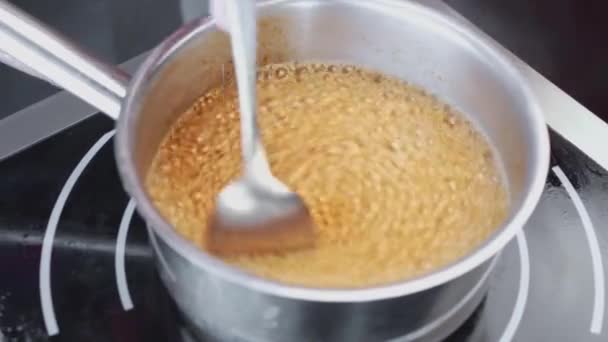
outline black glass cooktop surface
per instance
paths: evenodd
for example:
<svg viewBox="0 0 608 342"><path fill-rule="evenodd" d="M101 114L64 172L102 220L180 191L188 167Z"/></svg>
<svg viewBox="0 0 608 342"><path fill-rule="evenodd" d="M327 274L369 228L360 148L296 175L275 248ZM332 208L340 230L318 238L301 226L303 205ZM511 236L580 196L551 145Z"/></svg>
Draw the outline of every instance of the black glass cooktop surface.
<svg viewBox="0 0 608 342"><path fill-rule="evenodd" d="M143 222L134 214L117 175L112 146L113 122L100 114L90 118L52 138L0 163L0 252L0 330L7 341L47 341L49 331L55 335L49 340L64 341L175 341L188 334L173 304L157 277ZM490 289L483 303L466 323L447 340L454 341L508 341L511 336L520 341L605 341L608 337L608 321L605 316L606 292L605 273L608 262L608 173L556 134L552 134L552 167L541 202L527 226L505 249L490 280Z"/></svg>

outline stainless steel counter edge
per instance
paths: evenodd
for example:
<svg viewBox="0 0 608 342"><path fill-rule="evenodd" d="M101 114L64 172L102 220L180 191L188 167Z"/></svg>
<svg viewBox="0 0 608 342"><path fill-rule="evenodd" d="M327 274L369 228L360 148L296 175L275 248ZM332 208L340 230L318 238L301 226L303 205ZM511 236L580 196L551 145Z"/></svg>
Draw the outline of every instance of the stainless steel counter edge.
<svg viewBox="0 0 608 342"><path fill-rule="evenodd" d="M33 145L99 112L98 110L72 95L66 91L62 91L25 108L5 118L0 121L0 161ZM133 73L146 56L147 52L135 57L121 64L120 68Z"/></svg>
<svg viewBox="0 0 608 342"><path fill-rule="evenodd" d="M608 170L608 149L602 148L601 139L608 139L608 125L603 121L548 80L502 46L496 42L497 46L511 56L536 94L546 116L547 124L559 134L568 140L604 168ZM98 112L97 110L64 91L59 93L19 111L0 121L0 161L64 129L73 125ZM436 2L437 7L453 15L474 28L484 36L489 37L457 12L442 2ZM134 71L145 57L144 53L120 65L127 71Z"/></svg>
<svg viewBox="0 0 608 342"><path fill-rule="evenodd" d="M437 1L437 6L473 28L477 32L493 41L495 46L511 57L535 94L544 113L547 125L582 151L589 157L608 171L608 151L602 143L602 139L608 140L608 124L594 114L516 56L456 11L441 1Z"/></svg>

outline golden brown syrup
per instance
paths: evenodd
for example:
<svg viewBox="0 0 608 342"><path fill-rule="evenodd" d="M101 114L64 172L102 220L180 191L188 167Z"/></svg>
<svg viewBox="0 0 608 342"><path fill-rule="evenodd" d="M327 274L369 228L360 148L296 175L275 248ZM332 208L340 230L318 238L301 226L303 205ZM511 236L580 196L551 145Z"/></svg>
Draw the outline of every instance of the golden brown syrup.
<svg viewBox="0 0 608 342"><path fill-rule="evenodd" d="M259 124L273 173L302 196L310 208L317 227L317 243L314 249L279 254L230 257L225 261L263 277L295 284L319 287L362 287L401 280L428 272L462 257L484 241L505 219L508 209L508 199L490 146L464 117L416 87L371 71L347 65L303 64L288 63L264 66L258 74ZM179 233L204 249L208 215L213 211L215 198L219 191L240 174L241 168L237 95L234 82L213 89L198 100L176 123L162 144L147 178L147 186L157 207Z"/></svg>

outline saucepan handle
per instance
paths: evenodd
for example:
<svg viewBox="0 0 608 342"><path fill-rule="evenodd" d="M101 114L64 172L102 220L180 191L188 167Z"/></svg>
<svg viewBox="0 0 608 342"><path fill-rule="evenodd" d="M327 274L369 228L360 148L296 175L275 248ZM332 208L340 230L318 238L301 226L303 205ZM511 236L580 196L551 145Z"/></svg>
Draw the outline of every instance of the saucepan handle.
<svg viewBox="0 0 608 342"><path fill-rule="evenodd" d="M116 67L105 64L82 51L79 47L45 25L4 0L0 0L0 60L8 65L49 82L70 92L115 119L119 116L122 100L126 94L130 76Z"/></svg>

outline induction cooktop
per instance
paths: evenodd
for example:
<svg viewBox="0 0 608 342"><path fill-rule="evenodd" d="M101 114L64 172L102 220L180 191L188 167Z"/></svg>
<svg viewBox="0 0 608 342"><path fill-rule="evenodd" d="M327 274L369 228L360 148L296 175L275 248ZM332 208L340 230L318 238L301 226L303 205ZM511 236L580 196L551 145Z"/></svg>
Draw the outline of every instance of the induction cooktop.
<svg viewBox="0 0 608 342"><path fill-rule="evenodd" d="M195 341L187 326L158 278L144 223L135 212L133 203L124 192L117 174L112 145L114 123L102 114L82 115L86 118L44 140L5 156L0 163L0 335L0 341ZM525 228L504 249L490 277L489 289L482 303L461 327L448 337L446 341L608 341L608 333L606 272L608 267L608 153L601 141L608 138L608 125L514 56L514 60L536 93L545 112L551 132L552 164L541 201ZM41 104L36 110L51 115L68 109L63 100Z"/></svg>

